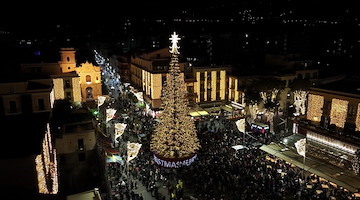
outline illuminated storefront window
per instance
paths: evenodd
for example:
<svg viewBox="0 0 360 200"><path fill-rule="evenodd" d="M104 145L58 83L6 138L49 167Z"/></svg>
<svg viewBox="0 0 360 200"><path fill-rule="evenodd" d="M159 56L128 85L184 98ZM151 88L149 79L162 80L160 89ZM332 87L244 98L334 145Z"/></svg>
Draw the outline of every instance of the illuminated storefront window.
<svg viewBox="0 0 360 200"><path fill-rule="evenodd" d="M314 121L320 122L319 121L321 120L323 104L324 104L324 97L319 95L309 94L308 99L307 117L307 119Z"/></svg>
<svg viewBox="0 0 360 200"><path fill-rule="evenodd" d="M348 101L337 99L332 99L331 111L330 116L330 124L334 124L338 127L344 128L344 125L346 121L348 106Z"/></svg>

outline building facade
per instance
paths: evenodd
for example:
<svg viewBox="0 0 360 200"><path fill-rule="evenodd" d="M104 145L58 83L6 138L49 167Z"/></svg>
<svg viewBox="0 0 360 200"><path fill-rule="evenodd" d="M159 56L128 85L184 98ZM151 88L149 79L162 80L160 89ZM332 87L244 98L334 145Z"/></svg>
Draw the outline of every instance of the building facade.
<svg viewBox="0 0 360 200"><path fill-rule="evenodd" d="M294 131L305 135L309 142L309 153L324 159L333 164L342 167L346 167L351 169L351 161L360 146L360 88L359 90L360 81L344 79L330 83L311 87L308 94L306 118L299 118L294 125Z"/></svg>
<svg viewBox="0 0 360 200"><path fill-rule="evenodd" d="M81 63L78 67L76 60L76 50L73 48L61 48L59 52L60 54L60 60L56 63L47 63L43 62L37 63L25 63L21 64L21 74L49 76L53 81L55 92L55 99L69 99L73 102L85 102L91 100L97 100L98 96L102 95L101 78L101 71L99 66L95 66L89 62Z"/></svg>

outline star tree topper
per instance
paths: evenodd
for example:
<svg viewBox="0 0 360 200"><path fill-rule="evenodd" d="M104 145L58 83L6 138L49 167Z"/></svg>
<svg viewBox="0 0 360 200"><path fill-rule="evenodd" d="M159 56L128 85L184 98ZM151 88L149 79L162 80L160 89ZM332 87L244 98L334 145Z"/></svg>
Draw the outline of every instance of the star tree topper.
<svg viewBox="0 0 360 200"><path fill-rule="evenodd" d="M170 48L170 53L175 54L180 54L178 50L179 48L178 44L177 46L178 40L182 39L178 37L178 33L177 35L175 31L171 36L171 38L168 38L171 40L172 46Z"/></svg>

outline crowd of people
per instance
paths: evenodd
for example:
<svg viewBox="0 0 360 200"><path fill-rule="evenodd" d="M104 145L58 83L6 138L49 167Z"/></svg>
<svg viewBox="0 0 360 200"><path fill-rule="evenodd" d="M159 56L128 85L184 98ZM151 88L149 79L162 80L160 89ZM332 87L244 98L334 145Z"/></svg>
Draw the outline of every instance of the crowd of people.
<svg viewBox="0 0 360 200"><path fill-rule="evenodd" d="M252 145L259 138L253 137L245 137L236 128L235 121L217 116L212 116L204 120L195 121L201 146L196 160L192 165L178 169L165 169L156 165L150 151L150 141L152 131L157 122L129 98L130 93L115 96L114 106L125 115L118 115L116 120L123 122L128 125L120 141L135 141L143 144L136 158L127 164L113 163L107 164L106 172L111 191L109 200L133 200L143 199L142 195L133 191L141 184L156 199L163 200L196 199L200 200L265 199L351 199L355 196L349 191L315 175L303 172L300 168L267 153ZM249 147L237 150L232 147L239 144ZM273 138L266 138L268 142ZM109 89L114 90L113 86Z"/></svg>

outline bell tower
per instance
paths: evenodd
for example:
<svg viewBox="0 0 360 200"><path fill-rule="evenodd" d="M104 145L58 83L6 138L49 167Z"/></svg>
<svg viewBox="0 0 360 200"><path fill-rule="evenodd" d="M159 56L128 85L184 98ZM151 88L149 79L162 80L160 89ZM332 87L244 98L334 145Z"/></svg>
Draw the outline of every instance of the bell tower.
<svg viewBox="0 0 360 200"><path fill-rule="evenodd" d="M61 58L61 59L59 62L62 73L65 73L75 71L76 64L75 53L76 52L74 48L61 48L60 52Z"/></svg>

